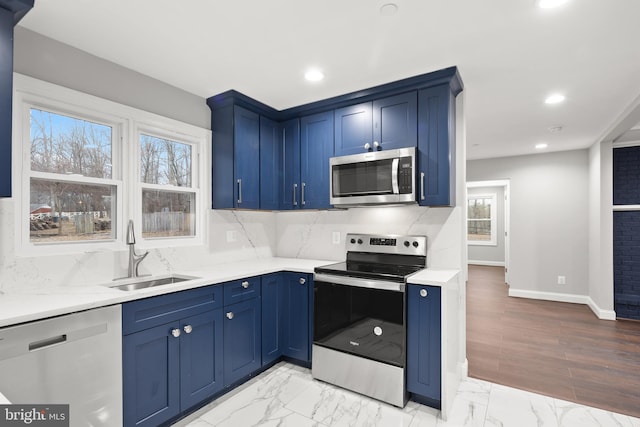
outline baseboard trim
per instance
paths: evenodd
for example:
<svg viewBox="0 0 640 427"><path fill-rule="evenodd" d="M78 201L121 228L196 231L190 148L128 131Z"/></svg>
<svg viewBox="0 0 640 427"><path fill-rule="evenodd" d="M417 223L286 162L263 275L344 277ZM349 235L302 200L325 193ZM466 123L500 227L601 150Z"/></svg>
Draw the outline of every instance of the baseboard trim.
<svg viewBox="0 0 640 427"><path fill-rule="evenodd" d="M473 260L468 260L468 264L474 265L489 266L495 266L504 267L506 262L502 261L493 261Z"/></svg>
<svg viewBox="0 0 640 427"><path fill-rule="evenodd" d="M527 298L532 299L582 304L587 305L598 318L604 320L616 320L615 311L609 310L604 310L598 307L596 303L588 296L582 295L535 291L521 290L509 288L508 295L511 297Z"/></svg>

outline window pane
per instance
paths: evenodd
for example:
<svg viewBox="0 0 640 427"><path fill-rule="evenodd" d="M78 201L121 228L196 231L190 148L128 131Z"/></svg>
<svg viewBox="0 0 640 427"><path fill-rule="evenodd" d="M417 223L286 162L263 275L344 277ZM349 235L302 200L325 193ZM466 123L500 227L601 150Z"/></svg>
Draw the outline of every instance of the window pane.
<svg viewBox="0 0 640 427"><path fill-rule="evenodd" d="M77 174L89 177L104 178L110 179L112 175L112 127L37 109L30 108L30 117L31 170L36 171L66 174Z"/></svg>
<svg viewBox="0 0 640 427"><path fill-rule="evenodd" d="M170 185L184 187L191 187L192 183L192 178L191 145L143 134L140 135L141 152L141 182L152 184Z"/></svg>
<svg viewBox="0 0 640 427"><path fill-rule="evenodd" d="M491 220L468 220L468 240L481 241L491 241Z"/></svg>
<svg viewBox="0 0 640 427"><path fill-rule="evenodd" d="M30 241L36 243L61 242L95 240L108 240L114 238L112 222L112 212L115 212L115 186L105 186L44 180L32 178L30 182Z"/></svg>
<svg viewBox="0 0 640 427"><path fill-rule="evenodd" d="M470 198L468 201L468 219L491 219L491 210L492 198Z"/></svg>
<svg viewBox="0 0 640 427"><path fill-rule="evenodd" d="M184 193L150 190L142 189L142 195L143 202L142 209L142 214L143 226L142 235L146 238L161 237L184 236L195 236L195 193Z"/></svg>

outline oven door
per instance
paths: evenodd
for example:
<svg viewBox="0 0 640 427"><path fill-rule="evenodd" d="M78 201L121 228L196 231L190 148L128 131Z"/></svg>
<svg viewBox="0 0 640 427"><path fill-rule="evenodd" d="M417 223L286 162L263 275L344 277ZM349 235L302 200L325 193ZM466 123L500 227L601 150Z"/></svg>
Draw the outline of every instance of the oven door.
<svg viewBox="0 0 640 427"><path fill-rule="evenodd" d="M404 285L397 283L393 284L387 283L381 288L375 287L375 281L362 281L358 279L341 277L331 280L331 276L316 274L314 281L314 344L323 347L401 368L405 366L405 335ZM365 286L359 285L365 282Z"/></svg>

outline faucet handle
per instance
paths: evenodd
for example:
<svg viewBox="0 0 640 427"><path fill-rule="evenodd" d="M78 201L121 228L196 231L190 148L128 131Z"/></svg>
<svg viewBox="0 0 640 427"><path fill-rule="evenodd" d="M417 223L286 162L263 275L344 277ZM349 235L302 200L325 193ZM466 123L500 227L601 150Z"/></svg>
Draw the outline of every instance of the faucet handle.
<svg viewBox="0 0 640 427"><path fill-rule="evenodd" d="M133 220L129 220L127 229L126 242L127 245L132 245L136 243L135 239L134 226Z"/></svg>

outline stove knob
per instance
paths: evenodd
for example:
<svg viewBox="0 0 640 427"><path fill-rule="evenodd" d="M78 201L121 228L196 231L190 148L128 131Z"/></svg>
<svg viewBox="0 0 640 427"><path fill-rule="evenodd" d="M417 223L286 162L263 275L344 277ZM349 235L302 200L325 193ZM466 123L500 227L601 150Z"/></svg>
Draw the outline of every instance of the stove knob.
<svg viewBox="0 0 640 427"><path fill-rule="evenodd" d="M355 244L356 242L356 241L353 237L350 241L351 244Z"/></svg>
<svg viewBox="0 0 640 427"><path fill-rule="evenodd" d="M404 241L404 245L405 247L409 247L410 245L409 241Z"/></svg>
<svg viewBox="0 0 640 427"><path fill-rule="evenodd" d="M419 245L417 241L414 241L413 244L413 245L416 249Z"/></svg>
<svg viewBox="0 0 640 427"><path fill-rule="evenodd" d="M358 239L357 243L359 244L363 244L363 240L362 239Z"/></svg>

